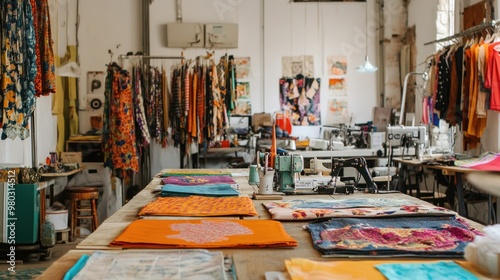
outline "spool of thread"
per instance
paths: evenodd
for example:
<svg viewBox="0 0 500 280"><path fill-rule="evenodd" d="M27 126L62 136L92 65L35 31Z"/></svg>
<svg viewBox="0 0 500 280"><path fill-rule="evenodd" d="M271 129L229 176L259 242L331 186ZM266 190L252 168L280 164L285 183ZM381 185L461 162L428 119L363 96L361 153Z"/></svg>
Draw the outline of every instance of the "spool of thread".
<svg viewBox="0 0 500 280"><path fill-rule="evenodd" d="M261 194L273 194L274 190L273 191L274 170L269 168L268 168L265 173L261 176L259 184L259 189L258 193Z"/></svg>
<svg viewBox="0 0 500 280"><path fill-rule="evenodd" d="M257 168L257 165L250 165L249 168L249 178L248 183L251 184L258 184L259 182L259 176Z"/></svg>

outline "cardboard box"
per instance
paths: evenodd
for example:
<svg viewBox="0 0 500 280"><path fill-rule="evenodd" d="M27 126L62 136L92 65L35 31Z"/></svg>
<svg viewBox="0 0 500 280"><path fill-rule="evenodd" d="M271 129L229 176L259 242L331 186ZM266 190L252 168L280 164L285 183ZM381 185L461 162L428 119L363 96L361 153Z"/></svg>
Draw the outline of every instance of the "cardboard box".
<svg viewBox="0 0 500 280"><path fill-rule="evenodd" d="M77 163L81 164L82 162L82 152L61 152L61 161L64 163Z"/></svg>

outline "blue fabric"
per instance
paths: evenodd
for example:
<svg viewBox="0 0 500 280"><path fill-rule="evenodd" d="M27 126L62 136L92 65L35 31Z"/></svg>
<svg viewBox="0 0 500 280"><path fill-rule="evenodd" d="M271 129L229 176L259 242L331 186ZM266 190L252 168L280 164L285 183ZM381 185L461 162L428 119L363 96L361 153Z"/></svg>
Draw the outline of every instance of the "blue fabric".
<svg viewBox="0 0 500 280"><path fill-rule="evenodd" d="M453 262L439 262L435 263L426 263L404 264L383 264L374 266L389 280L404 280L408 279L431 280L474 280L478 279L477 277L459 265Z"/></svg>
<svg viewBox="0 0 500 280"><path fill-rule="evenodd" d="M195 195L215 197L238 196L239 192L233 189L230 184L218 184L198 185L188 186L169 184L165 184L162 188L161 196L186 196Z"/></svg>
<svg viewBox="0 0 500 280"><path fill-rule="evenodd" d="M65 275L63 279L64 280L70 280L74 278L78 273L85 265L88 259L89 259L89 255L85 254L83 254L80 258L75 264L75 265L68 270Z"/></svg>

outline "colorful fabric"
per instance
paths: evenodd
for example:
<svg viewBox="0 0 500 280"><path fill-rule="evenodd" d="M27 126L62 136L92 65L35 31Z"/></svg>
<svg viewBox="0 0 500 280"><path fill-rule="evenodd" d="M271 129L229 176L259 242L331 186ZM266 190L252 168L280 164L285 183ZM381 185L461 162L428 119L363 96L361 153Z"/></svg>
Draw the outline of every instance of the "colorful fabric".
<svg viewBox="0 0 500 280"><path fill-rule="evenodd" d="M296 247L298 242L287 234L280 222L268 220L238 220L214 219L192 220L164 220L142 219L133 221L116 239L111 242L110 246L119 246L123 248L206 248L255 248L278 247Z"/></svg>
<svg viewBox="0 0 500 280"><path fill-rule="evenodd" d="M388 280L376 267L383 265L402 265L404 266L408 264L415 265L415 273L400 279L428 279L416 276L425 272L421 270L422 267L433 266L437 262L425 261L396 261L392 260L360 261L317 261L301 258L293 258L285 261L286 268L292 280L319 279L346 279L369 280ZM467 270L479 274L471 265L468 261L458 261L457 269L467 272ZM455 272L449 271L449 279L468 279L466 278L452 278Z"/></svg>
<svg viewBox="0 0 500 280"><path fill-rule="evenodd" d="M131 82L131 78L129 72L114 64L108 66L105 91L104 124L103 128L104 158L104 166L109 167L112 171L112 175L121 178L128 177L128 171L138 172L139 164L136 141L134 118L133 101Z"/></svg>
<svg viewBox="0 0 500 280"><path fill-rule="evenodd" d="M34 83L37 72L35 44L36 42L31 4L29 1L9 0L3 0L0 5L0 54L1 58L0 65L0 124L2 129L1 140L9 138L13 140L18 137L23 140L30 136L29 129L30 118L35 110L36 103L35 98L35 87Z"/></svg>
<svg viewBox="0 0 500 280"><path fill-rule="evenodd" d="M280 96L280 102L282 111L290 111L292 114L292 118L293 125L303 126L320 125L321 123L320 98L320 78L307 78L301 75L300 75L295 78L282 78L279 80Z"/></svg>
<svg viewBox="0 0 500 280"><path fill-rule="evenodd" d="M141 216L152 215L175 216L229 216L233 215L240 216L258 216L252 200L248 197L227 197L217 198L197 196L191 196L189 197L171 197L163 198L161 197L143 207L138 215Z"/></svg>
<svg viewBox="0 0 500 280"><path fill-rule="evenodd" d="M232 177L228 175L218 176L217 174L212 176L182 176L168 177L161 179L164 184L188 185L196 185L211 184L218 183L237 184Z"/></svg>
<svg viewBox="0 0 500 280"><path fill-rule="evenodd" d="M463 164L460 166L465 167L466 167L477 170L492 171L500 171L500 153L488 153L481 155L481 157ZM454 164L457 165L457 163Z"/></svg>
<svg viewBox="0 0 500 280"><path fill-rule="evenodd" d="M38 81L35 81L35 86L39 87L36 91L37 96L43 95L45 96L51 93L55 93L56 87L55 62L53 49L53 45L48 0L36 0L36 12L33 13L34 17L37 46L37 62L38 72L37 77Z"/></svg>
<svg viewBox="0 0 500 280"><path fill-rule="evenodd" d="M161 187L161 196L185 196L196 195L217 197L230 196L239 196L239 192L235 190L228 184L219 184L199 185L185 186L179 185L167 184Z"/></svg>
<svg viewBox="0 0 500 280"><path fill-rule="evenodd" d="M178 176L204 176L223 175L230 175L231 173L226 171L212 170L205 170L199 169L197 170L171 170L166 172L161 175L161 177Z"/></svg>
<svg viewBox="0 0 500 280"><path fill-rule="evenodd" d="M212 252L201 250L164 250L118 251L114 250L110 251L99 251L93 252L83 269L76 275L75 280L92 279L227 279L224 264L224 257L222 252Z"/></svg>
<svg viewBox="0 0 500 280"><path fill-rule="evenodd" d="M396 264L382 264L374 266L389 280L417 279L424 280L474 280L478 279L477 277L454 262L436 262L438 263Z"/></svg>
<svg viewBox="0 0 500 280"><path fill-rule="evenodd" d="M438 216L455 215L456 213L445 208L422 204L418 204L409 200L401 199L389 199L381 198L363 199L346 199L324 200L299 200L279 201L265 202L263 204L271 214L273 220L314 220L322 218L345 217L363 217L404 216L416 216L420 215L433 216Z"/></svg>
<svg viewBox="0 0 500 280"><path fill-rule="evenodd" d="M308 228L312 237L314 247L325 255L347 254L360 255L415 255L432 257L443 256L463 256L465 245L473 240L478 233L454 217L414 217L410 219L403 217L375 219L365 218L339 218L323 222L309 223Z"/></svg>

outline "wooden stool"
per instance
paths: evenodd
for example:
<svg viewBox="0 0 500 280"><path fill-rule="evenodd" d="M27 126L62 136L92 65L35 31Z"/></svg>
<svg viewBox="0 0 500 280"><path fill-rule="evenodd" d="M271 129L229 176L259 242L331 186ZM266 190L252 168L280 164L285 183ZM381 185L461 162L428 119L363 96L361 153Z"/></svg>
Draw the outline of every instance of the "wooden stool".
<svg viewBox="0 0 500 280"><path fill-rule="evenodd" d="M92 220L92 227L91 232L97 229L98 225L97 210L97 201L99 196L99 192L97 188L93 187L69 187L65 189L66 195L66 199L71 201L71 223L70 221L71 238L72 242L75 238L75 229L78 221L79 225L79 220L86 219ZM90 207L87 207L81 203L83 201L90 201ZM82 211L83 212L90 212L90 215L83 215Z"/></svg>

